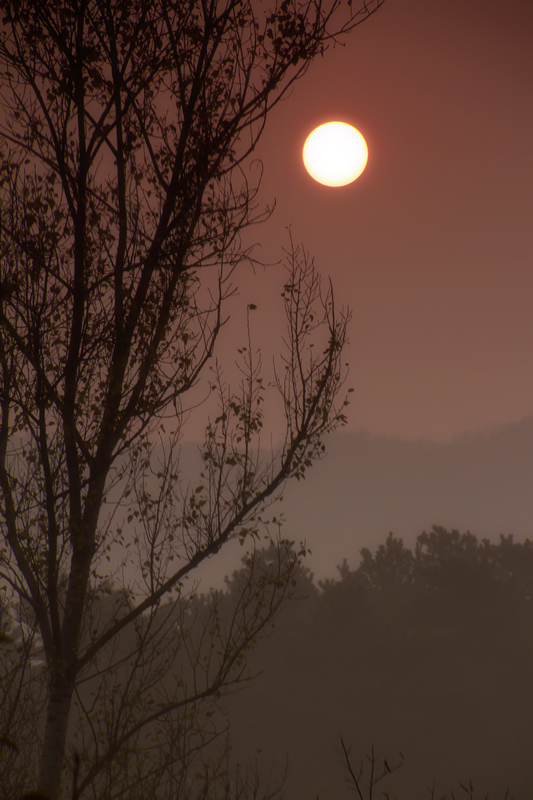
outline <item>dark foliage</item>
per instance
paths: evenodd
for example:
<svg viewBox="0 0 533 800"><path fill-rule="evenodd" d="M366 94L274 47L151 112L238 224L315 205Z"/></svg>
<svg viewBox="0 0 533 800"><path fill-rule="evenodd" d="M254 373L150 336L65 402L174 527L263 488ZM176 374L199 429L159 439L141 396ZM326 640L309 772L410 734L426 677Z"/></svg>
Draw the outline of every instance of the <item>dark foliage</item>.
<svg viewBox="0 0 533 800"><path fill-rule="evenodd" d="M420 535L412 551L392 534L373 553L363 549L360 566L352 570L345 561L339 568L339 577L314 585L304 573L301 592L308 599L289 606L268 649L259 647L253 664L264 671L257 684L231 702L238 754L248 751L252 742L276 759L287 750L292 767L286 794L296 799L338 796L344 791L337 742L341 732L356 761L374 745L376 764L387 757L392 764L399 750L406 757L401 770L383 780L383 791L398 797L442 797L445 789L456 787L454 797L478 797L475 791L465 795L459 783L500 800L509 785L509 798L527 800L533 777L530 755L530 724L533 695L530 679L533 667L533 541L517 543L508 535L495 544L467 534L436 527Z"/></svg>

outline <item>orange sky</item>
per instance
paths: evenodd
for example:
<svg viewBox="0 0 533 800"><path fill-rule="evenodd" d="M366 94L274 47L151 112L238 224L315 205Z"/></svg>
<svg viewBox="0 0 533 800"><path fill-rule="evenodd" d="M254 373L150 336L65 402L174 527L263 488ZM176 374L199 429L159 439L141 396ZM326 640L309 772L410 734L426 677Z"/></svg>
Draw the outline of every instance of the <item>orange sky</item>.
<svg viewBox="0 0 533 800"><path fill-rule="evenodd" d="M348 356L354 393L348 428L413 438L447 439L465 431L516 421L533 413L533 47L533 6L529 0L468 0L387 0L381 10L337 48L316 61L289 98L272 113L257 153L265 168L260 200L278 203L271 221L253 231L266 259L276 259L287 242L286 227L291 224L293 238L311 250L322 273L332 276L338 297L354 311ZM371 156L363 176L347 188L333 189L316 184L305 172L300 152L307 134L317 125L335 118L355 125L365 135ZM269 334L278 318L272 304L279 299L279 272L272 270L241 285L242 308L250 301L258 305L253 325Z"/></svg>

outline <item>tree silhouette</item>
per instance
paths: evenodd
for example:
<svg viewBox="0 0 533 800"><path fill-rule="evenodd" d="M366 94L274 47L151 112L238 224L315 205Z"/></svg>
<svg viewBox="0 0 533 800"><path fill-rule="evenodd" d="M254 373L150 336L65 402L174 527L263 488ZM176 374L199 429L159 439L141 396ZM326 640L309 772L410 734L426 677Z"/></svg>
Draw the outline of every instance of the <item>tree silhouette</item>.
<svg viewBox="0 0 533 800"><path fill-rule="evenodd" d="M160 605L173 594L185 602L185 579L234 538L254 539L261 529L261 510L291 476L299 478L322 451L321 437L344 421L342 355L348 314L336 310L331 291L323 295L312 264L300 248L290 247L284 297L288 328L285 353L272 382L282 399L287 428L280 450L265 461L261 445L266 384L248 330L242 352L242 382L231 391L218 364L209 372L236 269L252 257L240 238L243 229L264 217L255 207L256 190L246 166L270 111L327 45L371 15L382 4L284 0L262 5L244 0L174 2L170 0L70 0L60 3L4 2L0 45L2 121L0 311L1 417L0 421L1 585L30 607L43 642L46 686L37 787L54 800L67 790L68 774L63 775L68 729L74 718L85 723L79 791L89 791L112 763L124 778L137 751L135 781L159 774L161 791L189 793L187 772L175 773L173 763L203 745L202 738L171 750L162 746L152 770L147 726L158 724L173 742L188 718L194 732L202 707L239 677L241 653L266 622L261 614L249 629L233 627L222 642L218 628L207 625L189 654L189 682L177 680L172 697L159 693L150 666L166 662L156 645L169 642L161 627ZM217 397L218 409L207 424L201 472L194 482L182 484L177 444L199 381ZM122 594L113 614L102 623L95 619L104 578L137 564L138 586ZM296 555L274 586L276 597L268 600L273 613L280 604ZM80 687L95 685L116 693L115 705L98 693L92 706ZM109 786L110 797L128 796L132 784ZM19 765L20 779L32 781L31 772Z"/></svg>
<svg viewBox="0 0 533 800"><path fill-rule="evenodd" d="M264 719L255 741L272 759L286 753L292 766L284 791L293 798L343 796L342 775L334 751L340 730L355 754L364 754L373 742L375 749L367 759L351 761L359 789L350 775L351 792L368 797L375 780L385 770L384 782L372 790L376 799L388 790L391 797L429 797L427 786L469 785L469 777L477 788L473 796L503 798L506 785L510 787L508 797L527 797L531 783L529 745L533 627L533 542L514 542L508 535L493 543L468 533L436 526L419 535L411 548L392 535L363 554L360 563L351 569L343 562L336 580L321 581L314 591L307 588L307 576L294 573L308 599L285 609L272 640L261 644L250 654L250 666L261 675L245 694L228 698L236 752L246 753L254 718ZM398 750L405 754L404 766L388 781L383 752L392 771ZM460 786L454 797L463 796ZM440 800L445 791L433 795Z"/></svg>

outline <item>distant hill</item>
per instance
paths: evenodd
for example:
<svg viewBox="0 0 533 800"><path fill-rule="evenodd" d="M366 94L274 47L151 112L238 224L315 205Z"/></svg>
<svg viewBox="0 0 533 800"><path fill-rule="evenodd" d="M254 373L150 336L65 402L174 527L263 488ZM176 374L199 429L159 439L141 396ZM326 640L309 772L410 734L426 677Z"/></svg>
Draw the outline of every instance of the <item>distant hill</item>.
<svg viewBox="0 0 533 800"><path fill-rule="evenodd" d="M289 481L282 504L271 512L283 516L282 536L298 541L305 539L312 552L305 562L318 579L335 576L337 566L346 558L352 567L358 565L361 547L375 548L391 530L411 546L418 534L435 524L470 532L479 537L497 541L501 534L512 534L517 542L533 536L533 417L498 428L464 435L449 442L413 441L361 432L355 433L340 432L325 439L326 457L308 470L304 481ZM219 553L201 572L207 583L220 588L224 577L238 567L243 550L236 544ZM183 447L181 462L186 471L198 462L197 446L187 442Z"/></svg>
<svg viewBox="0 0 533 800"><path fill-rule="evenodd" d="M496 429L462 436L448 443L403 440L362 433L338 433L327 440L327 456L312 468L304 482L289 485L282 508L286 522L283 529L285 536L297 540L305 538L312 551L307 563L319 578L335 575L335 567L346 557L352 566L358 564L360 548L377 546L391 530L411 545L419 533L435 524L470 531L480 538L498 539L500 534L513 534L517 541L533 537L533 417Z"/></svg>

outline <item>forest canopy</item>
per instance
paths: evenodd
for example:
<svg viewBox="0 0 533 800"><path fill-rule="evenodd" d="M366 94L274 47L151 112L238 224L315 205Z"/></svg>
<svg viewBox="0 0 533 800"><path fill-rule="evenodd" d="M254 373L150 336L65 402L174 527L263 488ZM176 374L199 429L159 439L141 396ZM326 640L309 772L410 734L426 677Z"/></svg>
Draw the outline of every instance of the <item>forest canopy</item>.
<svg viewBox="0 0 533 800"><path fill-rule="evenodd" d="M376 788L399 798L431 798L428 788L435 785L435 797L470 797L458 785L473 782L475 797L503 800L508 786L508 799L528 800L533 775L530 754L530 710L533 706L533 540L516 541L508 534L495 543L470 534L437 526L418 535L412 549L391 533L373 550L363 549L358 563L351 568L346 560L339 566L337 577L317 583L303 566L297 572L298 597L287 606L267 647L260 644L250 663L263 673L245 694L230 699L237 753L248 752L246 744L252 729L252 712L265 720L254 741L266 760L288 752L291 766L285 789L296 800L314 795L343 797L354 792L346 786L339 734L348 743L353 764L358 768L374 745L376 757L386 757L391 765L399 761L398 750L404 755L401 769L385 778Z"/></svg>

